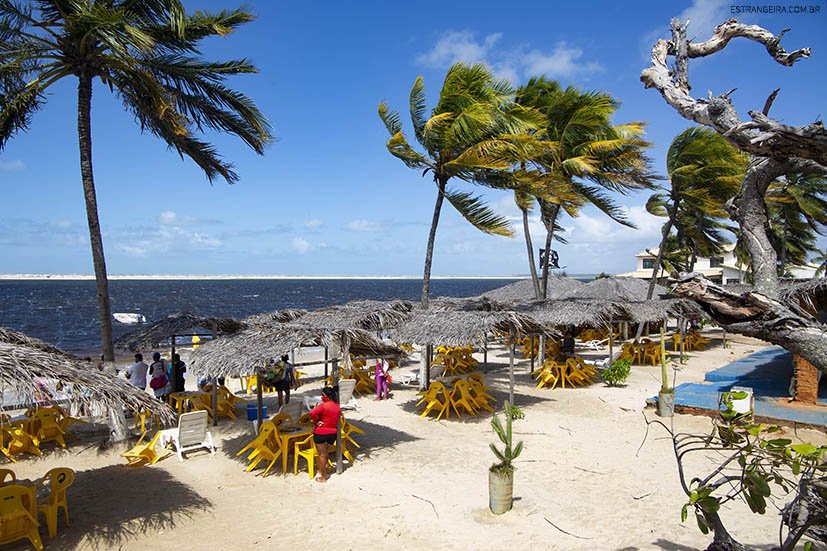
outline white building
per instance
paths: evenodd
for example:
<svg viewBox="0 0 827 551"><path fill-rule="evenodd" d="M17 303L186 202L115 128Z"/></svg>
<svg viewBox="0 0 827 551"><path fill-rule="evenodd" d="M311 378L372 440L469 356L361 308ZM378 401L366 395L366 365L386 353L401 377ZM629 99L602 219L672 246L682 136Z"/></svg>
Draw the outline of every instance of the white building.
<svg viewBox="0 0 827 551"><path fill-rule="evenodd" d="M745 283L747 279L748 265L739 264L733 253L734 245L730 244L723 247L724 251L721 256L709 258L698 257L694 267L694 271L702 274L711 281L721 284ZM651 248L636 254L636 271L616 275L623 277L631 277L650 280L657 258L659 248ZM791 266L787 269L794 279L809 279L814 276L817 266L809 264L804 266ZM666 279L669 275L662 268L657 276L659 280Z"/></svg>

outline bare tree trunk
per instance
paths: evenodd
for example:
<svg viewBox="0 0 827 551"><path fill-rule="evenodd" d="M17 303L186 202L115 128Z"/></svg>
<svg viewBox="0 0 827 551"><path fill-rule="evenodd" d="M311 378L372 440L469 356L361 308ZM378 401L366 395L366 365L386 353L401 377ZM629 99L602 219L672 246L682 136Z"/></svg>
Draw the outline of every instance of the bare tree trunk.
<svg viewBox="0 0 827 551"><path fill-rule="evenodd" d="M98 214L92 164L91 124L90 117L91 109L92 81L91 76L82 73L79 78L78 93L78 134L80 153L80 163L94 267L95 273L103 356L106 361L114 361L111 314L106 267Z"/></svg>
<svg viewBox="0 0 827 551"><path fill-rule="evenodd" d="M661 264L663 257L663 253L667 238L674 224L674 218L677 211L677 206L678 200L675 200L672 207L667 210L669 217L662 227L662 237L660 242L657 256L647 291L647 300L652 299L657 281L657 275L661 268ZM644 324L640 323L637 328L634 341L635 343L639 342L643 332Z"/></svg>
<svg viewBox="0 0 827 551"><path fill-rule="evenodd" d="M540 284L533 256L533 245L529 225L528 213L527 209L521 209L522 213L524 232L527 249L528 260L536 300L542 298Z"/></svg>
<svg viewBox="0 0 827 551"><path fill-rule="evenodd" d="M560 209L560 205L554 205L548 215L543 217L543 221L547 232L545 246L545 261L543 262L542 279L542 292L541 299L547 299L548 281L551 252L551 247L556 220L558 214Z"/></svg>
<svg viewBox="0 0 827 551"><path fill-rule="evenodd" d="M421 304L423 309L427 309L429 302L430 283L433 252L436 233L439 221L441 208L444 198L444 192L447 180L440 178L437 182L438 193L435 204L426 251L421 298Z"/></svg>

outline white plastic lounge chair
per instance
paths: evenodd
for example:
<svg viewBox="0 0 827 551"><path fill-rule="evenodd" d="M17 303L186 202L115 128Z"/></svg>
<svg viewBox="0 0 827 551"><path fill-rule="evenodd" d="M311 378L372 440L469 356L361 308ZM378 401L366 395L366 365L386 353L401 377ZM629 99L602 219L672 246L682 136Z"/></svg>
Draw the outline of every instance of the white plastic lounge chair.
<svg viewBox="0 0 827 551"><path fill-rule="evenodd" d="M406 386L411 386L419 384L419 370L413 370L408 373L400 374L400 383Z"/></svg>
<svg viewBox="0 0 827 551"><path fill-rule="evenodd" d="M178 427L174 429L163 430L162 439L174 443L179 461L185 461L182 453L202 448L209 450L211 454L215 454L215 449L210 431L208 429L209 418L206 410L200 410L180 415Z"/></svg>
<svg viewBox="0 0 827 551"><path fill-rule="evenodd" d="M351 409L356 410L359 408L355 398L353 397L353 393L356 383L356 379L343 379L339 381L339 401L341 409Z"/></svg>
<svg viewBox="0 0 827 551"><path fill-rule="evenodd" d="M602 340L580 341L576 341L576 346L581 348L585 348L596 351L600 351L608 345L608 338Z"/></svg>

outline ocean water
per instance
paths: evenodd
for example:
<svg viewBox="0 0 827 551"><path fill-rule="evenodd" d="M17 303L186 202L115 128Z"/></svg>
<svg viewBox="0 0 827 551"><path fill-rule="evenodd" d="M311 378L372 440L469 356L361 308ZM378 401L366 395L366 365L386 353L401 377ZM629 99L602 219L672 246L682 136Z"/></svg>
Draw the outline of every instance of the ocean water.
<svg viewBox="0 0 827 551"><path fill-rule="evenodd" d="M217 280L110 280L112 312L142 313L150 323L176 312L189 312L201 315L242 318L252 314L286 308L314 309L361 299L389 300L393 299L418 300L421 290L421 279L259 279ZM10 327L46 341L66 350L91 352L100 348L100 339L95 282L91 280L0 280L0 326ZM439 279L431 281L431 296L470 297L510 283L514 279ZM113 331L116 338L141 326L122 324L113 320Z"/></svg>

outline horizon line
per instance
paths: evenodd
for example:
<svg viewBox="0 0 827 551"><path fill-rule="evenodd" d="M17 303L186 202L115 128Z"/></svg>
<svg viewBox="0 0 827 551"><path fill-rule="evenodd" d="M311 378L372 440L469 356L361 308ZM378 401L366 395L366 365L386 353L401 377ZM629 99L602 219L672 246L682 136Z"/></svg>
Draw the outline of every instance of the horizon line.
<svg viewBox="0 0 827 551"><path fill-rule="evenodd" d="M263 280L286 280L293 279L302 280L323 279L371 279L394 280L421 280L423 276L405 275L267 275L245 274L111 274L106 277L110 280L202 280L215 279L238 280L242 279ZM0 280L94 280L95 276L91 274L0 274ZM476 279L530 279L530 274L511 274L509 275L445 275L431 276L431 280ZM569 274L569 277L578 276L592 276L596 274Z"/></svg>

